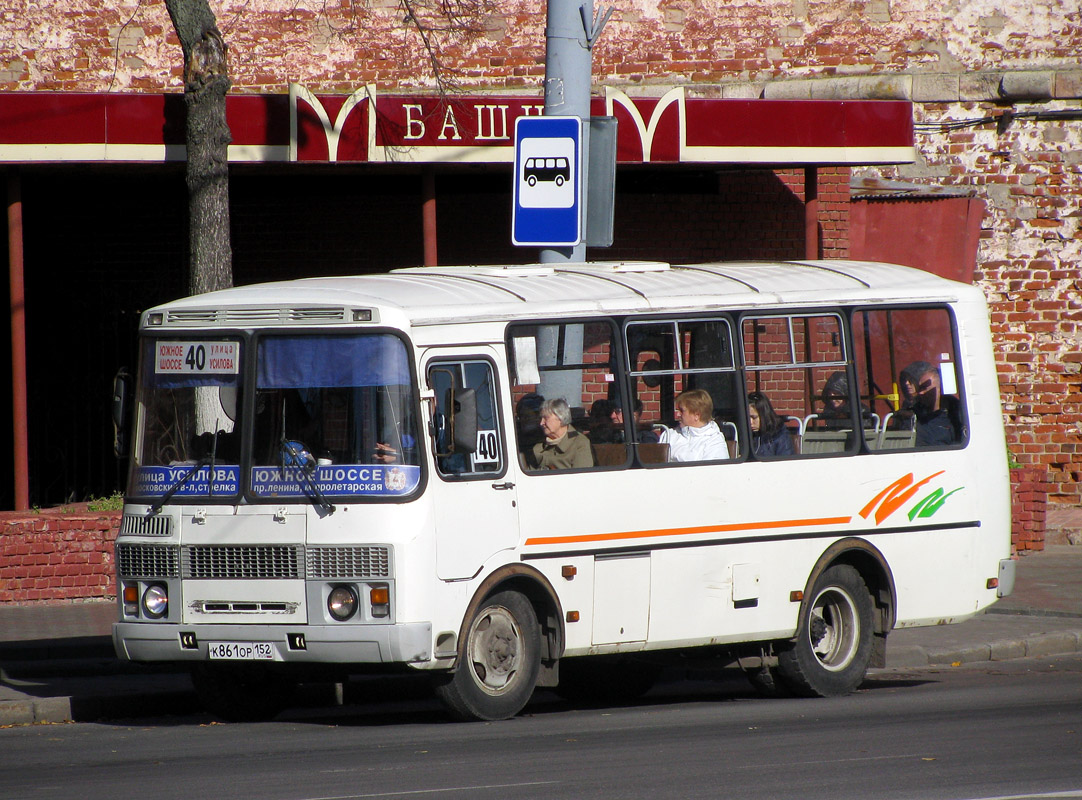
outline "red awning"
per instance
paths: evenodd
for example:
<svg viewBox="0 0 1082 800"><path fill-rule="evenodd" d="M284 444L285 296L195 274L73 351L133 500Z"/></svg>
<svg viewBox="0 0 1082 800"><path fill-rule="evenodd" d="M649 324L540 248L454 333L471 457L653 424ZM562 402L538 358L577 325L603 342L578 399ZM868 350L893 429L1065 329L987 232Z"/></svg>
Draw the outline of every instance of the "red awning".
<svg viewBox="0 0 1082 800"><path fill-rule="evenodd" d="M542 98L479 94L453 97L378 94L370 86L348 95L318 95L296 84L287 95L228 95L226 112L233 138L229 159L234 162L508 163L513 160L514 120L521 115L541 115ZM632 98L612 87L592 100L592 114L617 116L619 163L713 163L773 165L910 163L915 160L911 103L899 101L748 100L689 97L681 86L658 98ZM184 100L181 94L88 94L35 92L0 94L0 163L81 162L164 162L184 160Z"/></svg>

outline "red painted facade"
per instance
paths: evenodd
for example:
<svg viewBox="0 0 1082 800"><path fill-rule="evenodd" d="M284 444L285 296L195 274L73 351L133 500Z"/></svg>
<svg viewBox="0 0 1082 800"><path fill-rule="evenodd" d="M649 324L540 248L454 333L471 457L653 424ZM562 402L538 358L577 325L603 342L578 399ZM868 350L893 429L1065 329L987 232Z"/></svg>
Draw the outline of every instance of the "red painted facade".
<svg viewBox="0 0 1082 800"><path fill-rule="evenodd" d="M618 163L848 163L907 162L913 159L912 105L895 101L784 101L688 98L678 90L666 99L629 98L621 93L592 99L593 115L615 115L618 121ZM466 160L477 162L508 162L516 117L542 114L543 102L535 97L457 97L382 95L363 90L347 96L314 95L299 88L289 95L228 95L227 116L235 147L266 148L256 155L232 156L231 161L299 161L376 162L392 160L377 150L388 147L411 163L462 159L445 153L468 147L473 151ZM160 151L141 147L184 145L184 103L182 95L132 95L39 93L0 94L0 163L32 163L59 160L92 161L140 161L183 160L183 150ZM64 150L74 145L103 147Z"/></svg>

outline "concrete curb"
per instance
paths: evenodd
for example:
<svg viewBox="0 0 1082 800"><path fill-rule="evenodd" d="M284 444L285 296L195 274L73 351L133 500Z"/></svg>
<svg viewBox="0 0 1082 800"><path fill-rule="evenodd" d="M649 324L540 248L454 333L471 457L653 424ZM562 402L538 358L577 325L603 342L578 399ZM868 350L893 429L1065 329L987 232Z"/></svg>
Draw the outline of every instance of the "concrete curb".
<svg viewBox="0 0 1082 800"><path fill-rule="evenodd" d="M156 692L139 692L123 695L93 696L78 697L66 696L0 701L0 727L33 724L56 724L157 716L192 712L201 709L194 691L173 690Z"/></svg>
<svg viewBox="0 0 1082 800"><path fill-rule="evenodd" d="M1082 631L1061 631L1057 632L1037 634L1020 639L1010 639L953 648L932 648L916 645L909 645L892 648L888 646L887 669L938 666L991 661L995 662L1026 658L1068 654L1082 651Z"/></svg>

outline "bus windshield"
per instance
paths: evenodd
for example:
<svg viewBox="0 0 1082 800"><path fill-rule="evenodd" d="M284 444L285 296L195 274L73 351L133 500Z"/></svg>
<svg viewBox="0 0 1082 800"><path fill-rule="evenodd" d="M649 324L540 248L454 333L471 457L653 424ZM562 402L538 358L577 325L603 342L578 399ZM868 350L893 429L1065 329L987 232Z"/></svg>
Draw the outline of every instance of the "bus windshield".
<svg viewBox="0 0 1082 800"><path fill-rule="evenodd" d="M218 338L201 340L147 339L142 344L140 375L137 391L137 430L131 465L130 494L139 497L174 497L183 498L236 495L240 489L240 418L242 383L242 342L237 339Z"/></svg>
<svg viewBox="0 0 1082 800"><path fill-rule="evenodd" d="M264 334L252 345L245 340L220 338L201 340L148 339L144 343L138 395L138 430L133 451L130 495L154 499L158 505L173 499L234 501L243 491L252 500L289 499L315 502L330 509L327 498L403 496L417 490L421 475L416 400L405 343L394 335L365 333L348 335L304 334ZM242 367L246 356L256 360L254 371ZM246 385L246 372L254 372L254 386Z"/></svg>
<svg viewBox="0 0 1082 800"><path fill-rule="evenodd" d="M420 460L416 413L417 403L404 341L390 334L365 334L345 335L265 335L258 340L252 449L249 491L254 498L306 497L324 502L323 498L355 496L401 496L416 490L420 479Z"/></svg>

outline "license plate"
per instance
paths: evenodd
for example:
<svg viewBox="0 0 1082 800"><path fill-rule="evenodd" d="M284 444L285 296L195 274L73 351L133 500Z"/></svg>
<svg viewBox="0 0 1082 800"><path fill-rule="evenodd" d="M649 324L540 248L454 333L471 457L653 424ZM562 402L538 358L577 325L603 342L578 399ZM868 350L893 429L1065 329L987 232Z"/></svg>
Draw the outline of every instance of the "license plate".
<svg viewBox="0 0 1082 800"><path fill-rule="evenodd" d="M214 660L273 660L275 654L273 644L265 642L209 642L208 647L209 659Z"/></svg>

